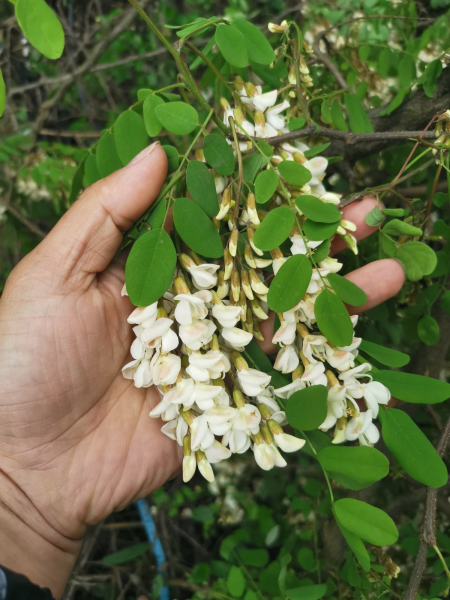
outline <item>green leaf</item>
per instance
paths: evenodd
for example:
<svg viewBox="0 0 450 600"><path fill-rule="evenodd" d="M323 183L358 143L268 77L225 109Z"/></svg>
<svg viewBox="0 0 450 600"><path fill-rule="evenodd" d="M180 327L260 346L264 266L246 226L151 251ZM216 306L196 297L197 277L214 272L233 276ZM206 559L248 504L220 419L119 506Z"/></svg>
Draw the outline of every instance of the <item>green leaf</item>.
<svg viewBox="0 0 450 600"><path fill-rule="evenodd" d="M367 302L367 296L363 290L353 283L345 278L335 273L331 273L326 277L339 298L344 302L352 306L361 306Z"/></svg>
<svg viewBox="0 0 450 600"><path fill-rule="evenodd" d="M152 206L152 210L149 216L146 221L152 229L157 229L162 227L166 213L167 205L166 201L162 198L156 205Z"/></svg>
<svg viewBox="0 0 450 600"><path fill-rule="evenodd" d="M446 225L445 221L442 219L438 219L433 225L433 230L435 234L441 237L448 239L450 238L450 227Z"/></svg>
<svg viewBox="0 0 450 600"><path fill-rule="evenodd" d="M419 375L394 371L379 370L374 375L374 380L379 381L385 385L391 392L393 396L400 400L411 403L426 404L433 404L440 403L450 398L450 384L446 382L436 379Z"/></svg>
<svg viewBox="0 0 450 600"><path fill-rule="evenodd" d="M226 61L231 65L237 68L245 68L248 63L248 53L246 40L244 36L237 28L226 25L219 25L216 29L215 39L218 47Z"/></svg>
<svg viewBox="0 0 450 600"><path fill-rule="evenodd" d="M426 315L420 319L417 325L417 333L420 340L427 345L434 345L438 343L440 338L440 332L439 325L435 319L430 316Z"/></svg>
<svg viewBox="0 0 450 600"><path fill-rule="evenodd" d="M429 64L421 78L424 78L423 88L426 96L429 98L432 98L437 84L437 81L441 74L443 69L442 62L438 59L436 59Z"/></svg>
<svg viewBox="0 0 450 600"><path fill-rule="evenodd" d="M286 596L288 600L319 600L324 597L327 591L327 586L324 584L320 584L318 585L310 585L291 589L286 591Z"/></svg>
<svg viewBox="0 0 450 600"><path fill-rule="evenodd" d="M304 156L307 158L311 158L321 153L325 150L330 146L331 142L327 142L316 146L304 152Z"/></svg>
<svg viewBox="0 0 450 600"><path fill-rule="evenodd" d="M69 204L72 204L78 197L83 186L84 171L85 165L85 161L83 161L78 167L75 173L72 181L70 193L69 198ZM98 155L98 148L97 153Z"/></svg>
<svg viewBox="0 0 450 600"><path fill-rule="evenodd" d="M15 7L15 15L18 23L28 41L33 46L46 57L53 60L60 58L63 52L65 40L63 28L57 16L44 0L17 0Z"/></svg>
<svg viewBox="0 0 450 600"><path fill-rule="evenodd" d="M117 552L106 555L103 559L103 563L110 565L119 565L142 556L144 554L152 548L152 544L148 542L145 542L130 546L121 550Z"/></svg>
<svg viewBox="0 0 450 600"><path fill-rule="evenodd" d="M301 187L310 181L312 176L310 171L303 166L293 161L283 161L277 166L280 174L289 184Z"/></svg>
<svg viewBox="0 0 450 600"><path fill-rule="evenodd" d="M321 118L324 123L328 124L332 124L333 122L331 113L330 100L331 99L327 98L321 103Z"/></svg>
<svg viewBox="0 0 450 600"><path fill-rule="evenodd" d="M156 108L164 103L163 99L158 96L154 94L149 94L146 98L143 104L143 116L146 129L149 136L152 137L157 136L161 131L163 127L156 114Z"/></svg>
<svg viewBox="0 0 450 600"><path fill-rule="evenodd" d="M204 140L204 151L205 159L214 170L219 174L227 177L233 173L235 166L235 159L231 148L223 136L216 134L209 134Z"/></svg>
<svg viewBox="0 0 450 600"><path fill-rule="evenodd" d="M245 346L244 356L249 357L255 364L257 369L264 372L268 373L273 370L273 366L266 354L264 352L257 343L255 339L252 339L250 343Z"/></svg>
<svg viewBox="0 0 450 600"><path fill-rule="evenodd" d="M330 240L325 240L323 243L314 250L313 255L315 262L320 262L326 258L329 255L331 247L331 243Z"/></svg>
<svg viewBox="0 0 450 600"><path fill-rule="evenodd" d="M268 563L269 559L269 552L265 549L241 549L238 554L244 565L254 567L264 567Z"/></svg>
<svg viewBox="0 0 450 600"><path fill-rule="evenodd" d="M125 274L127 292L132 303L136 306L146 307L159 299L167 290L172 282L177 260L175 248L168 234L162 229L155 229L142 236L134 243L126 263Z"/></svg>
<svg viewBox="0 0 450 600"><path fill-rule="evenodd" d="M87 187L98 181L101 177L98 170L97 164L97 160L95 154L90 154L87 158L85 163L85 167L83 185Z"/></svg>
<svg viewBox="0 0 450 600"><path fill-rule="evenodd" d="M227 581L227 585L229 592L233 597L237 598L241 597L245 589L245 579L241 569L234 565L232 565L228 575Z"/></svg>
<svg viewBox="0 0 450 600"><path fill-rule="evenodd" d="M153 90L152 90L148 88L142 88L137 91L137 97L138 101L143 101L149 96L153 94Z"/></svg>
<svg viewBox="0 0 450 600"><path fill-rule="evenodd" d="M398 537L398 531L392 519L383 511L365 502L349 498L345 498L334 503L334 511L337 519L348 530L364 540L374 545L379 546L391 545L397 541Z"/></svg>
<svg viewBox="0 0 450 600"><path fill-rule="evenodd" d="M382 214L388 216L399 217L403 217L408 216L409 212L409 210L407 209L403 209L399 208L401 209L382 209Z"/></svg>
<svg viewBox="0 0 450 600"><path fill-rule="evenodd" d="M341 131L348 132L348 127L341 107L337 99L334 99L331 105L331 113L332 123L336 129Z"/></svg>
<svg viewBox="0 0 450 600"><path fill-rule="evenodd" d="M325 471L327 471L330 477L346 487L353 490L358 490L367 487L377 481L381 480L389 474L389 462L385 455L374 448L363 446L330 446L320 451L317 458Z"/></svg>
<svg viewBox="0 0 450 600"><path fill-rule="evenodd" d="M268 159L257 152L245 160L243 169L244 181L248 183L254 183L257 176L261 169L269 163Z"/></svg>
<svg viewBox="0 0 450 600"><path fill-rule="evenodd" d="M312 269L310 260L303 255L295 255L288 258L288 260L283 264L270 284L267 301L270 308L276 312L282 313L291 309L298 304L306 292L312 276Z"/></svg>
<svg viewBox="0 0 450 600"><path fill-rule="evenodd" d="M203 256L210 258L220 258L223 254L223 245L219 234L212 222L198 205L186 198L178 198L175 203L173 212L174 222L176 229L183 240L192 250Z"/></svg>
<svg viewBox="0 0 450 600"><path fill-rule="evenodd" d="M97 148L96 157L98 170L101 177L106 177L115 171L123 167L122 161L121 161L117 152L115 139L113 133L106 133L101 139Z"/></svg>
<svg viewBox="0 0 450 600"><path fill-rule="evenodd" d="M400 90L392 100L388 106L387 107L380 111L380 116L385 116L390 114L395 110L402 104L406 94L409 90Z"/></svg>
<svg viewBox="0 0 450 600"><path fill-rule="evenodd" d="M320 241L325 240L333 236L339 226L339 222L331 223L319 223L310 219L307 219L304 224L304 232L309 241Z"/></svg>
<svg viewBox="0 0 450 600"><path fill-rule="evenodd" d="M4 80L3 75L1 69L0 70L0 117L3 116L6 104L6 92Z"/></svg>
<svg viewBox="0 0 450 600"><path fill-rule="evenodd" d="M186 177L187 188L192 198L208 216L212 218L216 216L219 209L217 195L213 176L206 165L202 161L191 160L187 168Z"/></svg>
<svg viewBox="0 0 450 600"><path fill-rule="evenodd" d="M407 276L410 281L419 281L423 276L431 274L435 268L437 263L436 253L428 246L422 242L412 241L401 246L397 249L396 256L403 264L405 268Z"/></svg>
<svg viewBox="0 0 450 600"><path fill-rule="evenodd" d="M155 111L157 118L164 127L170 132L179 135L186 135L192 132L198 125L198 114L194 107L184 102L176 101L157 105Z"/></svg>
<svg viewBox="0 0 450 600"><path fill-rule="evenodd" d="M433 198L433 202L437 207L441 207L446 203L450 201L450 197L449 194L446 194L442 192L439 192L435 194Z"/></svg>
<svg viewBox="0 0 450 600"><path fill-rule="evenodd" d="M300 130L304 127L306 123L305 119L296 117L290 120L288 124L289 131L293 131Z"/></svg>
<svg viewBox="0 0 450 600"><path fill-rule="evenodd" d="M272 250L282 244L288 237L295 223L295 217L292 211L286 207L278 207L268 213L262 222L258 227L254 235L254 244L260 249L265 251Z"/></svg>
<svg viewBox="0 0 450 600"><path fill-rule="evenodd" d="M279 182L278 178L274 170L265 170L260 173L257 177L255 183L255 197L257 203L264 203L268 201L272 197L276 190Z"/></svg>
<svg viewBox="0 0 450 600"><path fill-rule="evenodd" d="M148 137L143 120L137 113L131 110L127 110L119 116L114 125L114 138L118 155L123 165L127 165L137 154L147 147L148 143Z"/></svg>
<svg viewBox="0 0 450 600"><path fill-rule="evenodd" d="M416 78L416 67L415 60L411 56L404 53L398 65L398 76L401 89L402 88L410 88L412 84Z"/></svg>
<svg viewBox="0 0 450 600"><path fill-rule="evenodd" d="M174 146L168 145L163 145L162 148L165 152L168 160L168 175L178 169L179 163L179 155L178 151Z"/></svg>
<svg viewBox="0 0 450 600"><path fill-rule="evenodd" d="M372 133L375 132L368 116L355 94L346 94L344 100L351 131L354 133Z"/></svg>
<svg viewBox="0 0 450 600"><path fill-rule="evenodd" d="M337 520L337 524L348 545L351 549L360 564L367 573L370 569L370 558L368 553L360 537L359 537L347 529Z"/></svg>
<svg viewBox="0 0 450 600"><path fill-rule="evenodd" d="M448 314L450 314L450 291L446 290L448 291L445 291L441 298L440 305L443 310Z"/></svg>
<svg viewBox="0 0 450 600"><path fill-rule="evenodd" d="M410 358L407 354L364 340L362 340L359 349L382 364L394 368L399 368L404 366L410 362Z"/></svg>
<svg viewBox="0 0 450 600"><path fill-rule="evenodd" d="M318 326L323 335L332 343L339 347L351 345L353 337L353 326L348 313L343 303L334 293L327 289L323 289L317 298L315 304L315 314Z"/></svg>
<svg viewBox="0 0 450 600"><path fill-rule="evenodd" d="M249 59L259 64L266 65L270 65L275 59L275 54L268 40L258 27L243 19L237 19L232 22L232 27L237 28L244 37L245 42Z"/></svg>
<svg viewBox="0 0 450 600"><path fill-rule="evenodd" d="M306 431L317 429L324 421L327 415L327 388L322 385L314 385L298 391L291 395L286 404L286 417L288 421L294 428Z"/></svg>
<svg viewBox="0 0 450 600"><path fill-rule="evenodd" d="M400 236L405 235L414 236L418 236L422 235L422 230L407 223L398 219L393 219L387 223L382 229L383 233L393 236Z"/></svg>
<svg viewBox="0 0 450 600"><path fill-rule="evenodd" d="M297 206L307 218L320 223L335 223L340 221L342 217L341 213L334 204L324 202L314 196L306 195L302 195L297 197L295 201Z"/></svg>
<svg viewBox="0 0 450 600"><path fill-rule="evenodd" d="M388 76L389 70L391 63L391 50L388 48L384 48L380 53L378 57L377 71L381 78L384 79Z"/></svg>
<svg viewBox="0 0 450 600"><path fill-rule="evenodd" d="M389 408L385 410L382 428L383 439L394 458L409 475L418 481L429 487L437 488L446 484L448 479L447 468L436 450L427 438L407 414L401 410Z"/></svg>

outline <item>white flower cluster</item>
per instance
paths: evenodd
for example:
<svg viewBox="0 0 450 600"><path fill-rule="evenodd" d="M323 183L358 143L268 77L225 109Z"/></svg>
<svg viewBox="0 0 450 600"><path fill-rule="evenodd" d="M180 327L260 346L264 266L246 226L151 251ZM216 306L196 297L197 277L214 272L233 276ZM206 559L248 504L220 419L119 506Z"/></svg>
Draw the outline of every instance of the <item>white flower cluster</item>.
<svg viewBox="0 0 450 600"><path fill-rule="evenodd" d="M381 383L373 382L369 372L372 366L357 359L360 339L355 338L349 347L336 347L317 331L314 309L315 301L323 289L327 275L339 271L343 265L335 259L327 257L318 262L304 297L294 308L279 315L280 326L271 340L280 347L273 367L293 380L277 390L270 386L271 376L251 367L243 356L246 347L253 339L264 340L258 324L268 318L267 277L277 273L289 256L276 247L268 258L254 242L254 234L264 215L257 210L254 196L250 191L246 203L235 216L231 181L223 177L215 176L220 208L214 222L227 221L230 233L222 264L204 263L194 251L179 254L177 271L172 286L161 299L150 306L136 308L128 319L136 336L131 348L132 361L123 368L123 374L138 387L156 386L163 398L149 415L165 422L161 430L184 448L183 477L188 482L197 470L210 482L214 479L212 464L252 449L257 464L264 470L285 466L286 462L280 451L292 452L300 449L306 441L283 432L287 420L276 399L286 400L295 392L313 385L322 385L328 388L328 415L319 428L325 431L334 428L333 443L358 440L362 445L372 445L379 440L379 431L372 421L378 414L379 405L389 402L390 393ZM261 88L238 80L235 86L253 121L248 120L240 108L232 110L224 101L225 122L231 115L250 136L272 137L286 132L286 117L282 113L291 106L287 99L277 104L278 91L263 93ZM324 202L339 204L340 196L326 191L322 183L328 162L324 157L305 158L304 154L309 148L303 140L276 146L269 168L275 168L283 160L296 161L308 169L312 176L310 182L299 189L290 189L295 194L312 194ZM309 256L321 242L309 241L296 225L290 234L290 255L301 254ZM353 251L357 252L353 223L341 219L337 232ZM273 207L282 204L283 198L276 193L271 201ZM351 317L354 327L358 317ZM368 409L361 413L360 405Z"/></svg>

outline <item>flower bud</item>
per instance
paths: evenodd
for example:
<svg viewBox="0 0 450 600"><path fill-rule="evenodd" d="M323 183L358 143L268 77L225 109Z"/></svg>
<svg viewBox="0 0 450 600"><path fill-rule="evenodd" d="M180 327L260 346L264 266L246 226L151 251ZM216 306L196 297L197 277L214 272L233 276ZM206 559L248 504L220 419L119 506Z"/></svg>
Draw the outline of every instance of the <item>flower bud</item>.
<svg viewBox="0 0 450 600"><path fill-rule="evenodd" d="M225 298L228 294L230 287L229 282L225 280L225 273L222 269L218 274L218 279L217 296L221 299Z"/></svg>
<svg viewBox="0 0 450 600"><path fill-rule="evenodd" d="M253 334L253 316L250 307L248 307L246 313L246 323L245 321L246 329L247 331Z"/></svg>
<svg viewBox="0 0 450 600"><path fill-rule="evenodd" d="M236 270L234 270L231 277L231 290L234 301L237 302L239 301L240 293L240 281L239 272Z"/></svg>
<svg viewBox="0 0 450 600"><path fill-rule="evenodd" d="M229 187L224 190L219 208L219 212L215 218L219 221L223 219L227 214L229 210L231 202L231 191L230 187Z"/></svg>
<svg viewBox="0 0 450 600"><path fill-rule="evenodd" d="M241 391L237 388L236 387L233 391L233 399L235 404L237 408L242 408L245 404L245 399Z"/></svg>
<svg viewBox="0 0 450 600"><path fill-rule="evenodd" d="M221 107L225 110L228 110L230 107L229 103L227 99L223 97L220 98L220 103Z"/></svg>
<svg viewBox="0 0 450 600"><path fill-rule="evenodd" d="M269 444L273 443L274 440L269 428L266 423L261 423L260 427L260 431L262 435L265 442L265 443Z"/></svg>
<svg viewBox="0 0 450 600"><path fill-rule="evenodd" d="M205 263L204 262L201 258L200 260L200 258L196 252L191 249L188 250L188 255L190 256L197 266Z"/></svg>
<svg viewBox="0 0 450 600"><path fill-rule="evenodd" d="M176 277L174 281L173 286L175 293L175 295L183 294L190 295L191 293L185 281L182 277L178 276L179 277Z"/></svg>
<svg viewBox="0 0 450 600"><path fill-rule="evenodd" d="M248 226L247 229L247 234L250 245L254 252L259 256L263 256L264 252L255 246L253 241L254 235L255 230L252 227Z"/></svg>
<svg viewBox="0 0 450 600"><path fill-rule="evenodd" d="M357 226L352 222L348 220L342 219L341 219L339 223L339 225L343 228L348 231L355 232L357 228Z"/></svg>
<svg viewBox="0 0 450 600"><path fill-rule="evenodd" d="M249 276L250 274L250 283L252 288L257 294L264 295L268 293L269 289L260 279L254 269L250 269Z"/></svg>
<svg viewBox="0 0 450 600"><path fill-rule="evenodd" d="M262 269L267 267L271 265L272 264L272 260L270 259L265 259L257 258L256 257L255 262L256 267Z"/></svg>
<svg viewBox="0 0 450 600"><path fill-rule="evenodd" d="M268 316L261 307L258 302L257 299L254 299L250 301L251 307L253 313L257 318L261 320L265 320L268 319Z"/></svg>
<svg viewBox="0 0 450 600"><path fill-rule="evenodd" d="M186 483L191 480L195 472L197 464L195 456L184 456L182 469L183 473L183 481Z"/></svg>
<svg viewBox="0 0 450 600"><path fill-rule="evenodd" d="M310 333L306 326L302 323L298 323L296 326L297 333L303 338L310 334Z"/></svg>
<svg viewBox="0 0 450 600"><path fill-rule="evenodd" d="M325 372L325 376L326 374L328 384L332 387L336 385L340 385L339 381L338 380L333 372L329 370L326 370Z"/></svg>
<svg viewBox="0 0 450 600"><path fill-rule="evenodd" d="M233 228L232 232L229 239L229 243L228 245L229 251L232 257L235 257L237 252L237 246L238 242L239 232L237 228Z"/></svg>
<svg viewBox="0 0 450 600"><path fill-rule="evenodd" d="M247 197L247 210L251 223L255 225L259 225L260 224L260 220L256 209L256 203L254 193L250 192Z"/></svg>
<svg viewBox="0 0 450 600"><path fill-rule="evenodd" d="M264 127L265 125L265 120L264 115L262 111L256 110L253 116L254 121L256 126Z"/></svg>
<svg viewBox="0 0 450 600"><path fill-rule="evenodd" d="M302 75L308 75L309 73L309 69L303 57L301 55L300 57L299 66L299 70Z"/></svg>
<svg viewBox="0 0 450 600"><path fill-rule="evenodd" d="M243 80L241 76L237 76L234 80L233 84L236 91L241 92L244 90L245 85Z"/></svg>
<svg viewBox="0 0 450 600"><path fill-rule="evenodd" d="M246 295L241 285L241 290L238 304L241 308L241 313L240 318L242 323L246 322L246 318L247 306Z"/></svg>
<svg viewBox="0 0 450 600"><path fill-rule="evenodd" d="M207 459L203 451L197 450L195 454L197 460L198 468L200 472L205 479L210 482L214 482L214 473L212 469L211 465Z"/></svg>
<svg viewBox="0 0 450 600"><path fill-rule="evenodd" d="M308 161L307 160L302 153L298 152L295 152L293 155L294 161L299 164L303 164Z"/></svg>
<svg viewBox="0 0 450 600"><path fill-rule="evenodd" d="M267 420L271 419L272 414L268 406L264 403L260 402L259 404L258 402L258 408L263 419Z"/></svg>
<svg viewBox="0 0 450 600"><path fill-rule="evenodd" d="M241 107L239 106L233 110L234 120L240 125L241 125L245 118L245 115Z"/></svg>
<svg viewBox="0 0 450 600"><path fill-rule="evenodd" d="M275 445L285 452L294 452L300 450L305 444L305 440L283 432L278 434L274 435Z"/></svg>
<svg viewBox="0 0 450 600"><path fill-rule="evenodd" d="M272 419L269 418L267 422L269 428L272 434L275 435L283 434L284 432L282 428L277 422ZM268 412L270 413L270 412L267 406L266 407Z"/></svg>
<svg viewBox="0 0 450 600"><path fill-rule="evenodd" d="M256 268L256 264L254 256L252 252L250 244L247 241L245 244L244 257L249 267Z"/></svg>
<svg viewBox="0 0 450 600"><path fill-rule="evenodd" d="M351 251L356 255L358 254L357 240L354 236L348 233L345 234L347 235L342 236L346 244Z"/></svg>
<svg viewBox="0 0 450 600"><path fill-rule="evenodd" d="M254 295L250 284L248 272L244 269L242 269L241 272L241 281L242 287L246 297L250 300L254 299Z"/></svg>
<svg viewBox="0 0 450 600"><path fill-rule="evenodd" d="M245 90L247 94L248 97L250 98L258 95L258 91L257 89L252 83L248 82L249 83L245 83Z"/></svg>
<svg viewBox="0 0 450 600"><path fill-rule="evenodd" d="M233 271L233 261L232 257L228 248L226 248L224 252L224 264L225 268L224 273L224 279L225 281L229 280Z"/></svg>
<svg viewBox="0 0 450 600"><path fill-rule="evenodd" d="M295 85L297 83L296 70L294 65L291 65L288 76L288 80L291 85Z"/></svg>
<svg viewBox="0 0 450 600"><path fill-rule="evenodd" d="M254 434L251 435L253 441L256 445L260 445L265 443L264 438L260 430L258 433Z"/></svg>
<svg viewBox="0 0 450 600"><path fill-rule="evenodd" d="M231 354L231 358L233 363L237 370L237 371L241 371L244 370L248 371L249 367L248 364L239 352L235 351L234 350Z"/></svg>
<svg viewBox="0 0 450 600"><path fill-rule="evenodd" d="M188 434L184 436L183 441L183 448L184 456L191 456L191 436Z"/></svg>
<svg viewBox="0 0 450 600"><path fill-rule="evenodd" d="M181 265L184 269L186 269L197 266L195 262L193 261L191 257L184 253L181 253L178 258L178 260Z"/></svg>
<svg viewBox="0 0 450 600"><path fill-rule="evenodd" d="M304 372L304 367L300 363L292 373L292 380L294 381L297 379L301 378Z"/></svg>
<svg viewBox="0 0 450 600"><path fill-rule="evenodd" d="M191 425L195 417L194 413L189 409L180 409L180 414L187 425Z"/></svg>
<svg viewBox="0 0 450 600"><path fill-rule="evenodd" d="M204 153L202 148L200 148L195 151L195 159L201 162L205 162L205 160Z"/></svg>
<svg viewBox="0 0 450 600"><path fill-rule="evenodd" d="M264 338L261 332L259 327L259 323L257 319L255 318L253 318L253 334L254 338L260 341L264 341Z"/></svg>
<svg viewBox="0 0 450 600"><path fill-rule="evenodd" d="M220 349L218 338L216 334L215 333L212 337L210 344L210 349L216 351Z"/></svg>

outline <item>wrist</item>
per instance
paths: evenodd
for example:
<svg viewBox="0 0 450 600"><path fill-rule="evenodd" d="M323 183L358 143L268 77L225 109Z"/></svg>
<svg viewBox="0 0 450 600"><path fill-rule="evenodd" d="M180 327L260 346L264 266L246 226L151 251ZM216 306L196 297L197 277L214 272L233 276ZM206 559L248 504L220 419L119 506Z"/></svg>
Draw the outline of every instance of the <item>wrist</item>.
<svg viewBox="0 0 450 600"><path fill-rule="evenodd" d="M42 587L49 587L56 599L60 598L76 561L81 545L81 541L68 538L53 528L28 497L7 475L0 471L0 564L13 571L23 574L34 583Z"/></svg>

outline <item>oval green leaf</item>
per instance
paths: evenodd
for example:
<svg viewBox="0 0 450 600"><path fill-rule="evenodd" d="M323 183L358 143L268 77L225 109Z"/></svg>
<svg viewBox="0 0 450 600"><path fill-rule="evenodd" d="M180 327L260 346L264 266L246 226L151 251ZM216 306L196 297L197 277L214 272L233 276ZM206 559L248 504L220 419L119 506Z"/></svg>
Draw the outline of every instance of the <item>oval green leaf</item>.
<svg viewBox="0 0 450 600"><path fill-rule="evenodd" d="M339 226L339 221L332 223L319 223L314 221L310 219L306 219L304 226L304 232L306 237L311 241L320 241L328 239L333 236Z"/></svg>
<svg viewBox="0 0 450 600"><path fill-rule="evenodd" d="M428 315L426 315L417 323L417 333L420 340L427 345L434 345L438 343L440 338L440 330L439 325L435 319Z"/></svg>
<svg viewBox="0 0 450 600"><path fill-rule="evenodd" d="M175 270L177 257L173 243L168 234L162 229L156 229L145 234L135 242L127 259L125 271L126 289L132 303L137 306L148 306L160 298L168 289L172 281Z"/></svg>
<svg viewBox="0 0 450 600"><path fill-rule="evenodd" d="M123 167L122 161L121 161L117 152L114 136L112 133L106 133L101 139L98 146L96 156L98 170L101 177L106 177L115 171Z"/></svg>
<svg viewBox="0 0 450 600"><path fill-rule="evenodd" d="M240 31L244 37L249 59L259 64L270 65L275 59L275 54L269 42L260 29L251 23L243 19L237 19L232 22L232 26Z"/></svg>
<svg viewBox="0 0 450 600"><path fill-rule="evenodd" d="M325 471L327 471L331 478L352 490L358 490L367 487L377 481L381 480L389 474L389 462L386 456L374 448L363 446L330 446L320 451L317 458Z"/></svg>
<svg viewBox="0 0 450 600"><path fill-rule="evenodd" d="M374 131L373 127L367 114L356 95L352 94L346 94L344 100L349 122L350 128L353 133L373 133Z"/></svg>
<svg viewBox="0 0 450 600"><path fill-rule="evenodd" d="M199 118L196 109L185 102L176 101L163 104L161 104L155 108L156 117L165 128L170 132L179 135L186 135L192 132L197 127Z"/></svg>
<svg viewBox="0 0 450 600"><path fill-rule="evenodd" d="M310 181L312 177L311 172L303 166L293 161L288 161L286 160L281 162L278 166L278 170L285 181L292 185L299 187L301 187Z"/></svg>
<svg viewBox="0 0 450 600"><path fill-rule="evenodd" d="M178 198L175 202L173 213L175 227L182 239L193 250L203 256L211 258L220 258L223 254L223 245L219 234L212 222L202 209L192 201L186 198Z"/></svg>
<svg viewBox="0 0 450 600"><path fill-rule="evenodd" d="M269 307L276 312L282 313L291 309L298 304L306 292L312 276L312 268L309 259L302 255L295 255L290 257L280 268L270 285L267 299Z"/></svg>
<svg viewBox="0 0 450 600"><path fill-rule="evenodd" d="M429 487L436 488L446 485L448 477L447 468L434 447L420 429L405 412L397 409L388 408L385 412L382 427L382 435L387 447L395 459L410 476Z"/></svg>
<svg viewBox="0 0 450 600"><path fill-rule="evenodd" d="M389 235L394 236L400 236L404 235L413 236L419 236L422 234L422 230L420 228L412 226L410 224L398 219L392 219L383 227L382 232Z"/></svg>
<svg viewBox="0 0 450 600"><path fill-rule="evenodd" d="M88 187L100 179L101 177L98 170L97 163L96 155L91 153L87 158L85 164L84 176L83 183L84 187Z"/></svg>
<svg viewBox="0 0 450 600"><path fill-rule="evenodd" d="M163 145L162 148L165 152L167 157L168 163L168 172L169 174L173 172L178 169L179 163L179 155L178 151L174 146L168 145Z"/></svg>
<svg viewBox="0 0 450 600"><path fill-rule="evenodd" d="M223 136L216 134L210 134L204 140L204 152L205 158L209 165L219 174L225 176L231 175L233 173L235 166L235 160L232 149Z"/></svg>
<svg viewBox="0 0 450 600"><path fill-rule="evenodd" d="M327 415L327 387L320 385L315 385L296 392L287 400L286 409L286 417L289 423L295 428L307 431L317 429L324 421Z"/></svg>
<svg viewBox="0 0 450 600"><path fill-rule="evenodd" d="M226 61L231 65L238 68L245 68L248 63L248 55L247 44L244 35L236 28L226 25L219 25L216 29L215 39L218 47Z"/></svg>
<svg viewBox="0 0 450 600"><path fill-rule="evenodd" d="M450 384L446 382L429 377L395 371L379 370L374 375L374 380L381 382L389 389L394 397L405 402L423 404L433 404L440 403L450 398Z"/></svg>
<svg viewBox="0 0 450 600"><path fill-rule="evenodd" d="M255 183L255 198L257 203L264 203L268 201L272 197L276 190L279 182L278 178L274 170L265 170L260 173L257 177Z"/></svg>
<svg viewBox="0 0 450 600"><path fill-rule="evenodd" d="M353 326L348 313L343 303L334 293L327 289L324 289L317 298L315 304L315 314L318 326L323 335L332 343L339 347L347 346L351 344L353 337Z"/></svg>
<svg viewBox="0 0 450 600"><path fill-rule="evenodd" d="M341 213L334 204L324 202L314 196L306 195L296 197L296 204L297 206L307 218L320 223L335 223L340 221L342 217Z"/></svg>
<svg viewBox="0 0 450 600"><path fill-rule="evenodd" d="M186 179L187 189L192 198L203 210L208 216L212 218L216 216L219 208L214 178L206 165L202 161L191 160L187 168Z"/></svg>
<svg viewBox="0 0 450 600"><path fill-rule="evenodd" d="M365 502L348 498L337 500L334 505L334 510L336 517L344 527L362 539L374 545L379 546L390 545L396 542L398 538L398 531L392 519L383 511Z"/></svg>
<svg viewBox="0 0 450 600"><path fill-rule="evenodd" d="M410 358L407 354L364 340L362 340L359 349L382 364L394 368L399 368L404 366L410 362Z"/></svg>
<svg viewBox="0 0 450 600"><path fill-rule="evenodd" d="M114 125L114 138L118 155L123 165L127 165L137 154L147 147L148 143L148 138L143 119L135 112L131 110L127 110L119 116Z"/></svg>
<svg viewBox="0 0 450 600"><path fill-rule="evenodd" d="M436 254L430 247L423 243L418 241L412 241L401 246L397 249L396 256L403 264L405 268L407 277L411 281L419 281L423 276L431 274L435 268L437 263Z"/></svg>
<svg viewBox="0 0 450 600"><path fill-rule="evenodd" d="M260 249L264 251L272 250L284 242L288 237L295 223L295 217L292 211L286 207L278 207L267 214L267 215L257 229L254 235L254 244Z"/></svg>
<svg viewBox="0 0 450 600"><path fill-rule="evenodd" d="M352 282L341 276L335 273L332 273L327 276L327 279L338 296L343 302L352 306L363 306L367 301L367 296L364 291Z"/></svg>
<svg viewBox="0 0 450 600"><path fill-rule="evenodd" d="M365 547L363 542L360 537L351 532L347 529L337 520L337 524L348 545L354 554L360 564L367 573L370 569L370 557Z"/></svg>
<svg viewBox="0 0 450 600"><path fill-rule="evenodd" d="M291 589L286 591L286 596L288 600L319 600L324 597L327 591L327 586L324 584L320 584L318 585L309 585Z"/></svg>
<svg viewBox="0 0 450 600"><path fill-rule="evenodd" d="M153 93L147 96L143 104L143 116L146 129L149 136L152 137L157 136L161 131L163 127L156 114L156 108L159 106L164 104L164 101L158 96Z"/></svg>
<svg viewBox="0 0 450 600"><path fill-rule="evenodd" d="M25 36L32 46L33 46L46 57L53 60L60 58L64 49L65 38L62 26L54 11L50 8L44 0L17 0L15 7L15 12L16 18Z"/></svg>

